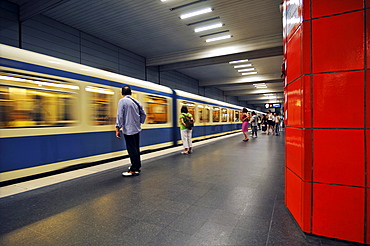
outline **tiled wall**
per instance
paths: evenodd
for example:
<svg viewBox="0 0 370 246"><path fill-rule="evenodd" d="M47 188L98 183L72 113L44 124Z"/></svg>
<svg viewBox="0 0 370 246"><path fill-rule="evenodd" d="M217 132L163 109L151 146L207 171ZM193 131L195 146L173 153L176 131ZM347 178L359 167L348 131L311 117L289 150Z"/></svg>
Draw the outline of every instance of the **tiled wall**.
<svg viewBox="0 0 370 246"><path fill-rule="evenodd" d="M370 65L369 56L370 0L302 0L302 8L303 22L285 40L285 54L287 73L285 84L287 118L286 125L286 205L304 232L323 236L364 243L370 243L370 141L370 75L368 69Z"/></svg>

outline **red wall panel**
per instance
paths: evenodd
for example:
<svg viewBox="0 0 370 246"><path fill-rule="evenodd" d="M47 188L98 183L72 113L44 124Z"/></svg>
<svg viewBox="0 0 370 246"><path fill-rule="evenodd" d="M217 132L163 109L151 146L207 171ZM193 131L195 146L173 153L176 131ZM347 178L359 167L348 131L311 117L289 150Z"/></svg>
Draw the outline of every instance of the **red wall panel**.
<svg viewBox="0 0 370 246"><path fill-rule="evenodd" d="M312 231L314 234L341 239L352 241L363 242L364 234L364 206L365 202L364 193L365 195L364 189L360 188L320 184L314 184L313 217L313 222Z"/></svg>
<svg viewBox="0 0 370 246"><path fill-rule="evenodd" d="M367 36L366 43L366 52L367 68L370 68L370 37L369 39L370 31L370 10L366 10L366 38ZM367 7L370 7L370 0L368 0L367 3Z"/></svg>
<svg viewBox="0 0 370 246"><path fill-rule="evenodd" d="M301 80L300 78L287 86L286 87L287 102L287 106L289 110L289 113L286 118L287 118L287 125L291 126L300 127L302 126L302 109L304 106L302 99Z"/></svg>
<svg viewBox="0 0 370 246"><path fill-rule="evenodd" d="M301 228L302 226L302 183L301 179L288 169L286 169L286 184L287 184L285 188L286 192L286 205L297 222Z"/></svg>
<svg viewBox="0 0 370 246"><path fill-rule="evenodd" d="M327 130L317 129L314 132L314 182L355 186L359 186L364 187L365 183L365 173L364 150L364 130L341 130L331 129Z"/></svg>
<svg viewBox="0 0 370 246"><path fill-rule="evenodd" d="M302 24L301 29L302 34L301 41L301 50L302 74L310 74L312 73L311 58L311 21L307 21Z"/></svg>
<svg viewBox="0 0 370 246"><path fill-rule="evenodd" d="M323 0L312 0L312 12L313 18L321 17L329 15L339 14L345 12L363 9L364 6L363 1L359 0Z"/></svg>
<svg viewBox="0 0 370 246"><path fill-rule="evenodd" d="M364 15L363 11L358 11L360 12L349 13L341 15L317 19L313 20L312 28L313 60L313 72L318 73L334 71L364 69Z"/></svg>
<svg viewBox="0 0 370 246"><path fill-rule="evenodd" d="M289 83L301 76L301 57L296 55L301 53L301 33L302 29L299 27L292 37L290 38L288 42L287 55L286 67L287 75L286 73L287 79L287 83Z"/></svg>
<svg viewBox="0 0 370 246"><path fill-rule="evenodd" d="M313 127L312 116L312 95L311 91L312 87L312 81L313 76L304 76L302 80L302 84L303 102L303 108L304 108L302 116L303 117L302 122L303 127L307 128L311 128Z"/></svg>
<svg viewBox="0 0 370 246"><path fill-rule="evenodd" d="M301 177L303 176L302 166L304 159L302 154L303 150L302 137L302 131L301 129L291 128L287 128L286 131L285 138L286 148L286 152L290 154L286 156L286 167L288 168L298 176Z"/></svg>
<svg viewBox="0 0 370 246"><path fill-rule="evenodd" d="M366 117L366 127L369 128L370 128L370 71L366 71L366 113L365 111Z"/></svg>
<svg viewBox="0 0 370 246"><path fill-rule="evenodd" d="M302 8L303 16L303 20L307 20L311 18L311 0L302 0L303 5Z"/></svg>
<svg viewBox="0 0 370 246"><path fill-rule="evenodd" d="M348 128L358 128L363 127L364 117L363 104L364 106L364 82L363 84L364 73L362 72L351 72L335 73L314 75L314 110L313 108L314 116L314 127ZM331 110L334 108L339 110Z"/></svg>

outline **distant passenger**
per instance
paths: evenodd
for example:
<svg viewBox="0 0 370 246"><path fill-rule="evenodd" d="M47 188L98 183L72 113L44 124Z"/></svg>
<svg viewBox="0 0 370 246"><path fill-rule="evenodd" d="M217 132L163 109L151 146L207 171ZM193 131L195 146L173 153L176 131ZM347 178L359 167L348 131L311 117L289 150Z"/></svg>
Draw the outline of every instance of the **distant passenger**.
<svg viewBox="0 0 370 246"><path fill-rule="evenodd" d="M194 119L192 115L188 112L188 108L186 106L182 106L181 111L181 116L180 114L179 119L181 138L183 143L184 151L181 152L183 155L190 154L193 152L192 139L192 128L194 123Z"/></svg>
<svg viewBox="0 0 370 246"><path fill-rule="evenodd" d="M258 137L257 134L258 128L257 130L258 124L258 118L255 112L253 110L251 120L252 138L253 137L257 138Z"/></svg>
<svg viewBox="0 0 370 246"><path fill-rule="evenodd" d="M138 101L131 97L131 88L128 86L124 86L122 89L122 94L123 98L120 99L118 103L117 115L116 128L116 137L121 140L121 135L120 130L122 127L122 132L124 136L126 143L127 149L131 162L131 166L127 172L123 172L122 175L126 177L129 176L136 176L140 174L141 165L140 152L140 138L141 124L145 122L146 114L142 106Z"/></svg>
<svg viewBox="0 0 370 246"><path fill-rule="evenodd" d="M279 113L275 113L275 135L278 136L279 136L280 124L280 115Z"/></svg>
<svg viewBox="0 0 370 246"><path fill-rule="evenodd" d="M271 111L269 109L267 116L267 135L271 134L270 133L270 129L273 135L274 132L274 117Z"/></svg>
<svg viewBox="0 0 370 246"><path fill-rule="evenodd" d="M266 134L267 126L267 118L265 114L264 114L261 121L261 129L263 134Z"/></svg>
<svg viewBox="0 0 370 246"><path fill-rule="evenodd" d="M258 117L258 125L257 123L258 127L258 130L261 130L261 124L262 120L261 115L256 116Z"/></svg>
<svg viewBox="0 0 370 246"><path fill-rule="evenodd" d="M243 108L242 111L241 119L242 123L242 131L245 137L243 140L245 142L249 141L248 134L247 136L248 130L248 123L250 119L248 115L248 110L245 108Z"/></svg>

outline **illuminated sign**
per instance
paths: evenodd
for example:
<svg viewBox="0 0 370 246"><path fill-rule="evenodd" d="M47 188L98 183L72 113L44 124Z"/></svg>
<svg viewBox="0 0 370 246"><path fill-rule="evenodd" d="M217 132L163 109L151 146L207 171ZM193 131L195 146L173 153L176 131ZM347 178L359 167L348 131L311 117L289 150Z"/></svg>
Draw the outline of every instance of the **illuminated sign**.
<svg viewBox="0 0 370 246"><path fill-rule="evenodd" d="M271 108L281 108L281 103L266 103L265 106L266 109Z"/></svg>

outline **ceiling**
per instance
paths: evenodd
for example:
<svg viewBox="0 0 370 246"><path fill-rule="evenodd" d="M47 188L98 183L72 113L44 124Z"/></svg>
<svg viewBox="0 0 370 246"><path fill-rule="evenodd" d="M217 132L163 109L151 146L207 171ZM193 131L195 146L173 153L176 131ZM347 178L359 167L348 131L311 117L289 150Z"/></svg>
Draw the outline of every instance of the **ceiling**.
<svg viewBox="0 0 370 246"><path fill-rule="evenodd" d="M72 27L131 51L146 58L147 66L158 66L161 71L175 70L198 80L200 86L215 87L223 91L225 96L234 96L252 106L261 107L268 102L283 102L283 81L280 77L283 58L282 35L282 17L279 9L280 1L276 0L125 0L10 0L20 6L20 20L24 21L36 15L41 14ZM257 73L252 75L242 75L228 62L247 58ZM180 15L208 7L212 7L212 12L180 20ZM224 26L201 32L195 32L194 28L215 24L221 22ZM206 43L205 39L226 35L233 36L228 39ZM252 85L256 83L265 83L268 87L264 89L257 89ZM272 94L267 97L263 94Z"/></svg>

